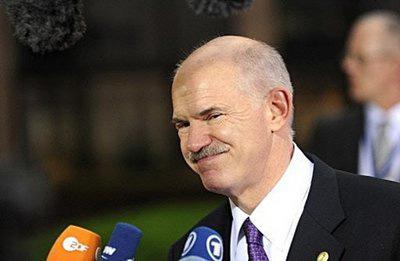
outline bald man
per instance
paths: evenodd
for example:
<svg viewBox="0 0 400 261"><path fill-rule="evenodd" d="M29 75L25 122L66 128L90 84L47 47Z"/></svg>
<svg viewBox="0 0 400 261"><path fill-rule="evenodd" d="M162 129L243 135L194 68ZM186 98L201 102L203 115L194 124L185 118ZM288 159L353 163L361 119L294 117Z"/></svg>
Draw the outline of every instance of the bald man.
<svg viewBox="0 0 400 261"><path fill-rule="evenodd" d="M210 41L189 55L177 69L172 86L173 122L178 133L181 151L186 162L194 172L198 174L205 188L212 192L225 195L227 200L193 227L206 226L218 232L223 237L223 251L211 251L212 260L268 260L272 261L293 260L398 260L400 253L400 185L396 183L358 176L334 170L312 155L305 155L293 141L291 124L293 119L293 89L285 64L277 51L264 43L238 36L223 36ZM193 247L193 233L188 240L188 232L170 248L169 260L178 260ZM210 242L209 249L214 247Z"/></svg>
<svg viewBox="0 0 400 261"><path fill-rule="evenodd" d="M334 167L340 169L360 174L400 182L400 18L397 14L386 11L379 11L366 14L356 21L350 33L343 62L343 68L348 78L350 87L349 92L351 98L356 102L361 104L361 108L346 111L342 114L318 122L312 138L310 150Z"/></svg>

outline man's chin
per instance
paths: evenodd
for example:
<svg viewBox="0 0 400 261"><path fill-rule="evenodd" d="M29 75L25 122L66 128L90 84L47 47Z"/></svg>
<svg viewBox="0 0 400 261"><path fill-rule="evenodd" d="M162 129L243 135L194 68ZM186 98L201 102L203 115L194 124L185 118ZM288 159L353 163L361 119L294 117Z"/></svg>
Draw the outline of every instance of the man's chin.
<svg viewBox="0 0 400 261"><path fill-rule="evenodd" d="M358 87L352 87L352 88L349 93L352 100L357 103L362 103L366 101L366 98L364 93L359 89L355 89Z"/></svg>
<svg viewBox="0 0 400 261"><path fill-rule="evenodd" d="M224 195L228 195L228 189L226 185L223 181L215 179L213 179L205 178L201 177L203 185L208 191L218 194Z"/></svg>

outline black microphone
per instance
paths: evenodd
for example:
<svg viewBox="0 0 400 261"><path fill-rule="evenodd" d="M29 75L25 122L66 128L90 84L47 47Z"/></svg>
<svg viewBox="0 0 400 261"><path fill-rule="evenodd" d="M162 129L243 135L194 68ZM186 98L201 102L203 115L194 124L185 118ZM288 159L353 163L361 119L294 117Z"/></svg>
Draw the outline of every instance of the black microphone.
<svg viewBox="0 0 400 261"><path fill-rule="evenodd" d="M82 37L86 30L86 25L83 16L83 3L79 0L2 0L4 6L15 29L15 37L24 44L30 46L33 51L42 53L66 49L75 44Z"/></svg>
<svg viewBox="0 0 400 261"><path fill-rule="evenodd" d="M217 17L221 17L226 18L236 11L244 10L250 7L254 0L187 0L190 7L194 10L197 15L202 14L206 14L210 16Z"/></svg>

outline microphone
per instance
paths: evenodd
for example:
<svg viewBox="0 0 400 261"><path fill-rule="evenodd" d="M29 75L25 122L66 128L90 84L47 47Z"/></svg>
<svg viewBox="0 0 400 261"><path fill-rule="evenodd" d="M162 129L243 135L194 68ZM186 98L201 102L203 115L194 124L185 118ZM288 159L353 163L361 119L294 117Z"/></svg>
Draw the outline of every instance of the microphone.
<svg viewBox="0 0 400 261"><path fill-rule="evenodd" d="M96 260L100 252L101 241L100 236L93 232L83 228L76 226L71 225L66 228L56 240L47 257L47 261L68 261L73 260L88 261L92 261Z"/></svg>
<svg viewBox="0 0 400 261"><path fill-rule="evenodd" d="M81 0L2 0L4 6L10 18L11 22L15 28L15 37L24 44L30 46L33 51L42 53L66 49L73 45L82 37L86 30L86 25L82 14L83 6Z"/></svg>
<svg viewBox="0 0 400 261"><path fill-rule="evenodd" d="M120 222L121 223L117 223L111 235L110 239L108 243L104 248L103 252L101 255L101 260L114 261L133 261L138 246L141 238L143 234L141 230L134 226L129 224Z"/></svg>
<svg viewBox="0 0 400 261"><path fill-rule="evenodd" d="M184 246L180 261L222 261L223 257L223 243L222 238L219 233L214 230L204 226L196 228L190 233Z"/></svg>
<svg viewBox="0 0 400 261"><path fill-rule="evenodd" d="M197 15L202 14L206 14L210 16L217 17L221 17L226 18L236 11L243 10L249 8L254 0L187 0L190 7L194 10Z"/></svg>

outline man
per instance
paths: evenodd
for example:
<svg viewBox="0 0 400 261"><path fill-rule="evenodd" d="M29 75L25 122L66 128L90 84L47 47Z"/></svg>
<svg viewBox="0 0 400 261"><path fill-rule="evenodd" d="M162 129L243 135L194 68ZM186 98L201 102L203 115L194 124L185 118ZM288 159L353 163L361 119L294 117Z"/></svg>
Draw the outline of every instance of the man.
<svg viewBox="0 0 400 261"><path fill-rule="evenodd" d="M400 178L400 17L394 13L382 11L365 14L354 25L349 36L346 53L343 62L343 68L348 77L350 88L350 97L358 103L362 104L362 108L348 111L332 118L324 119L317 123L311 142L310 150L334 167L340 169L364 175L373 176L399 182Z"/></svg>
<svg viewBox="0 0 400 261"><path fill-rule="evenodd" d="M210 41L192 53L180 66L175 75L172 88L173 120L179 136L181 150L186 162L200 177L207 190L227 196L228 200L193 227L205 226L217 231L223 238L224 251L223 260L268 260L272 261L289 260L333 260L398 260L400 256L400 186L396 183L353 175L334 170L312 155L307 156L293 143L291 125L293 118L293 94L288 72L281 57L274 49L263 43L239 36L223 36ZM170 248L169 260L179 260L188 234L186 234Z"/></svg>

